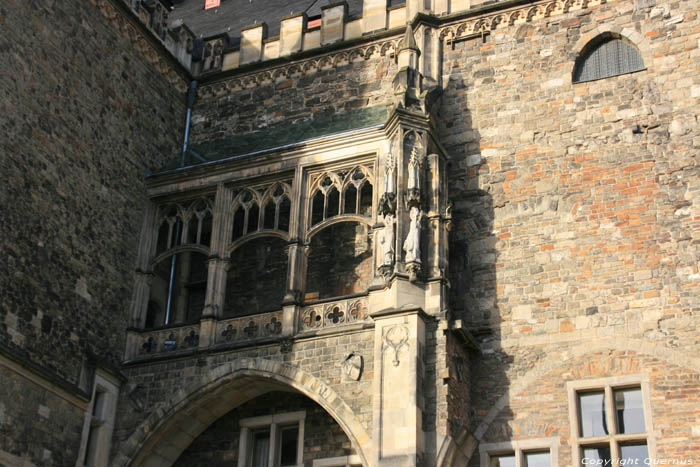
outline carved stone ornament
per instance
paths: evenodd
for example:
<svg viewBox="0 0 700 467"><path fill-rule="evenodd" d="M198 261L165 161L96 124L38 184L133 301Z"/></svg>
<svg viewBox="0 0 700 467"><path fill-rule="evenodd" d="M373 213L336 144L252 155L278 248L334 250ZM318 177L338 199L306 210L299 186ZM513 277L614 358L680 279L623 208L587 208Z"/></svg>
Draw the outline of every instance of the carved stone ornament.
<svg viewBox="0 0 700 467"><path fill-rule="evenodd" d="M293 347L293 339L291 338L280 339L280 352L283 353L289 353L292 351Z"/></svg>
<svg viewBox="0 0 700 467"><path fill-rule="evenodd" d="M402 325L394 325L387 330L384 336L384 344L386 350L388 348L392 349L394 353L394 357L392 362L394 366L398 366L400 363L399 356L401 349L409 347L408 341L409 335L407 327Z"/></svg>
<svg viewBox="0 0 700 467"><path fill-rule="evenodd" d="M356 381L360 379L362 373L363 367L363 359L361 355L360 355L353 352L347 355L342 363L342 368L343 374L346 379Z"/></svg>
<svg viewBox="0 0 700 467"><path fill-rule="evenodd" d="M139 384L131 385L128 389L128 399L133 407L138 412L143 412L146 406L146 390L144 386Z"/></svg>

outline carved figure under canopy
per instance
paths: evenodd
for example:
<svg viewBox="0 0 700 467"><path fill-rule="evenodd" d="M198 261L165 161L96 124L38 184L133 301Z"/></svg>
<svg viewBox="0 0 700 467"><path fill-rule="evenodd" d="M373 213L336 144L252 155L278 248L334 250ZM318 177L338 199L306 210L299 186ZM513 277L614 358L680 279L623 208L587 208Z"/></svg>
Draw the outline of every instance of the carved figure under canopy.
<svg viewBox="0 0 700 467"><path fill-rule="evenodd" d="M403 250L405 251L405 262L408 263L414 262L421 263L420 244L421 220L424 214L415 206L410 209L410 219L409 231L403 246Z"/></svg>
<svg viewBox="0 0 700 467"><path fill-rule="evenodd" d="M380 238L381 256L381 266L392 266L394 259L394 216L391 214L387 214L384 218L385 227Z"/></svg>
<svg viewBox="0 0 700 467"><path fill-rule="evenodd" d="M418 149L418 144L415 144L412 149L408 165L408 176L407 187L409 191L414 190L420 191L421 187L420 172L421 161Z"/></svg>

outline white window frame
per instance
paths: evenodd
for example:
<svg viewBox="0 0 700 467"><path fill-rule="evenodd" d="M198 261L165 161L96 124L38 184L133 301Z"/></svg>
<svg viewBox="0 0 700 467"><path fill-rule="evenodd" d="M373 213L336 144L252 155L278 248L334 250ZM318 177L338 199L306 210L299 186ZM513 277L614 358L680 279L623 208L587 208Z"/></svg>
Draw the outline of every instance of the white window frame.
<svg viewBox="0 0 700 467"><path fill-rule="evenodd" d="M107 467L108 463L115 420L119 390L119 381L108 373L97 368L92 390L91 399L85 414L80 447L75 467ZM104 394L103 406L100 414L93 416L94 405L96 401L96 394ZM89 452L91 448L88 444L91 434L94 440L93 449Z"/></svg>
<svg viewBox="0 0 700 467"><path fill-rule="evenodd" d="M246 418L239 420L240 432L239 444L238 467L250 467L252 462L253 436L253 430L269 427L270 431L269 453L268 464L271 467L279 467L279 442L278 440L281 427L298 424L297 454L296 465L293 467L303 467L304 426L306 411L291 412Z"/></svg>
<svg viewBox="0 0 700 467"><path fill-rule="evenodd" d="M522 440L517 440L494 443L482 443L479 445L480 459L480 467L489 467L491 458L500 455L515 455L515 467L520 467L524 465L524 455L533 452L538 452L549 451L550 457L550 467L558 467L558 454L560 441L558 437L548 437L546 438L537 438Z"/></svg>
<svg viewBox="0 0 700 467"><path fill-rule="evenodd" d="M342 456L329 458L315 459L312 462L312 467L362 467L362 463L361 459L359 455L351 455L347 456Z"/></svg>
<svg viewBox="0 0 700 467"><path fill-rule="evenodd" d="M567 382L573 466L581 466L581 448L585 446L595 446L605 444L609 445L613 463L620 458L620 444L629 441L646 441L649 458L656 458L656 444L653 434L652 413L650 399L650 387L648 375L628 375ZM637 388L641 389L646 432L622 434L617 434L617 421L615 416L614 399L614 389ZM588 437L579 436L579 411L578 394L596 390L604 391L606 419L610 434L604 436Z"/></svg>

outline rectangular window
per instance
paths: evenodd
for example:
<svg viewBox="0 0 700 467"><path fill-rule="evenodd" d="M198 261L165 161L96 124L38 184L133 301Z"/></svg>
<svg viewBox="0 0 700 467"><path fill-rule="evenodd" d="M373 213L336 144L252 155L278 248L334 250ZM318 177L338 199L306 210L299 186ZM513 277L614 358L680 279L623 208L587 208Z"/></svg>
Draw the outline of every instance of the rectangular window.
<svg viewBox="0 0 700 467"><path fill-rule="evenodd" d="M555 437L551 438L545 438L513 441L498 443L489 443L481 444L479 448L480 449L481 467L557 467L558 463L558 451L559 439Z"/></svg>
<svg viewBox="0 0 700 467"><path fill-rule="evenodd" d="M305 415L304 411L294 412L247 418L239 421L240 430L238 467L290 467L303 465L303 438Z"/></svg>
<svg viewBox="0 0 700 467"><path fill-rule="evenodd" d="M76 463L76 467L107 467L113 429L120 382L106 372L98 369L95 375L91 401L85 414L80 450L80 454Z"/></svg>
<svg viewBox="0 0 700 467"><path fill-rule="evenodd" d="M567 384L569 396L570 418L572 430L572 441L575 465L617 465L622 462L630 466L635 461L641 466L654 450L654 440L649 434L651 430L651 413L648 392L648 381L640 376L627 376L585 381L571 382Z"/></svg>

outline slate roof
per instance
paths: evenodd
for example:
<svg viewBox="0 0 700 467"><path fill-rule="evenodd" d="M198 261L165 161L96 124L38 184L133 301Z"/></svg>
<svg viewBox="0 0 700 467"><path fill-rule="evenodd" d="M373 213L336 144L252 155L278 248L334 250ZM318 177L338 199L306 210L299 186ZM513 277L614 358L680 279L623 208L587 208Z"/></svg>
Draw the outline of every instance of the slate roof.
<svg viewBox="0 0 700 467"><path fill-rule="evenodd" d="M176 26L181 21L188 26L198 38L207 37L223 33L227 34L232 38L240 38L240 29L250 24L264 22L268 25L268 38L279 36L281 18L293 13L306 12L307 16L311 17L320 15L322 6L337 2L337 0L221 0L220 7L204 10L205 0L173 0L173 8L169 14L168 19L170 26ZM362 15L362 0L347 0L349 9L349 16Z"/></svg>

